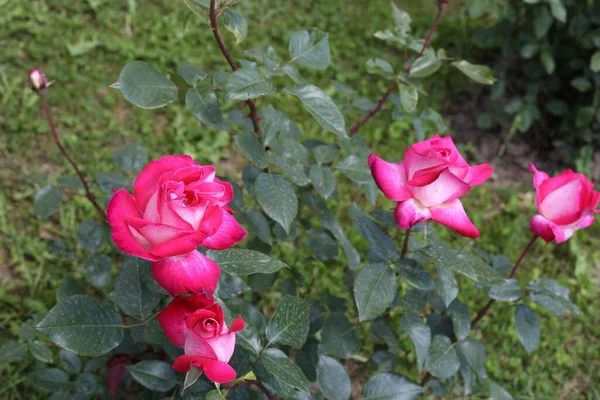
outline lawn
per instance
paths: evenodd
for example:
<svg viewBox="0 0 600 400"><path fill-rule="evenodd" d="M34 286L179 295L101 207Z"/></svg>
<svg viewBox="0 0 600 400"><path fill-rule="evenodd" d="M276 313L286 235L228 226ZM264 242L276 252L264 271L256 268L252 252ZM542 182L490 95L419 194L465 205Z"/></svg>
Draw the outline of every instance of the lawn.
<svg viewBox="0 0 600 400"><path fill-rule="evenodd" d="M127 103L110 85L117 80L120 69L131 60L146 60L177 83L177 63L186 62L208 70L228 69L207 27L190 18L183 2L140 1L0 0L0 179L0 323L1 341L18 338L23 322L55 305L55 289L66 276L81 277L82 250L75 245L78 224L95 212L82 196L71 196L51 218L39 221L33 214L33 200L37 188L56 181L58 176L73 174L53 142L37 96L26 86L27 71L35 67L42 68L54 83L48 95L64 143L91 181L98 172L112 170L112 151L124 143L142 143L152 159L167 154L188 153L201 163L217 163L222 174L240 181L241 159L230 133L203 127L190 115L182 101L157 111L141 110ZM541 317L542 345L530 355L519 344L513 325L512 307L496 305L489 319L479 327L486 332L487 365L490 377L512 393L516 399L600 399L600 230L597 225L560 246L538 243L519 274L521 284L545 274L570 288L572 300L582 309L582 316L568 314L556 317L532 304ZM248 39L236 48L230 36L226 37L235 59L243 57L243 50L269 44L285 55L290 33L313 25L329 33L333 61L329 70L305 73L305 77L334 95L332 79L343 82L373 100L385 90L385 82L365 73L364 62L383 52L394 66L402 68L402 54L373 37L374 32L390 25L388 0L315 1L283 0L245 0L238 8L249 20ZM475 246L492 254L503 253L515 260L529 239L527 223L534 211L533 190L530 180L502 180L474 189L465 200L465 207L483 234L476 242L439 230L459 246ZM411 127L402 121L387 123L380 115L361 131L380 156L399 159L407 145L416 139ZM443 19L435 41L465 57L478 56L478 50L470 46L471 30L477 23L466 21L459 6L454 5ZM20 373L29 366L0 365L0 375L4 380L0 397L9 399L31 398L32 385ZM412 13L415 29L425 34L435 14L435 1L406 0L398 3ZM282 95L275 105L298 123L307 139L319 137L321 131L294 102ZM432 82L428 102L441 111L457 92L450 72L443 82ZM411 342L404 334L401 341L403 350L397 370L418 381ZM483 306L471 281L461 279L461 299L473 310ZM315 282L315 293L329 293L331 281L344 276L341 265ZM64 242L73 254L59 258L54 243ZM337 202L340 217L352 201L342 199ZM360 119L358 115L347 116L347 124ZM106 201L106 197L94 183L94 191ZM357 233L350 233L351 241L360 242ZM470 92L465 79L461 93ZM350 196L351 187L339 189ZM502 170L502 161L494 166Z"/></svg>

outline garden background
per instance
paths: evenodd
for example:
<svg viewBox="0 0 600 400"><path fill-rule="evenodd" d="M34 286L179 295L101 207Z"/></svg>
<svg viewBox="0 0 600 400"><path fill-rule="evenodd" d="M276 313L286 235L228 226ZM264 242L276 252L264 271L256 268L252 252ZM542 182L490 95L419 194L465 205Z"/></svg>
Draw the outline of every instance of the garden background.
<svg viewBox="0 0 600 400"><path fill-rule="evenodd" d="M176 1L38 1L0 0L0 257L0 342L18 338L24 321L56 304L55 290L66 276L82 277L81 260L75 237L79 222L93 212L83 196L76 196L49 219L36 220L32 205L36 189L71 171L54 144L36 96L25 81L30 68L40 67L54 83L48 96L63 142L88 178L112 167L112 150L128 142L144 145L152 160L162 155L187 153L202 164L216 164L220 173L239 180L244 164L230 133L202 126L188 114L183 101L157 111L142 110L127 103L118 92L109 88L125 64L133 60L146 60L163 73L176 72L175 60L212 70L228 70L209 30L193 19L188 21L188 9ZM544 139L544 120L524 132L512 132L509 126L490 122L492 110L512 103L507 96L493 97L493 90L474 84L459 73L448 68L427 83L429 95L424 101L440 112L451 128L455 141L462 144L471 161L492 163L496 171L490 183L477 188L464 200L467 211L483 234L475 242L454 238L463 245L474 245L490 253L504 253L515 259L530 237L526 226L534 210L534 192L526 165L533 160L541 169L555 173L567 167L575 168L598 184L600 177L600 157L594 139L574 150L555 137L551 143ZM521 346L514 331L511 310L499 304L479 329L495 323L486 336L489 375L519 399L600 399L600 231L599 223L560 246L538 243L520 272L519 279L526 282L544 273L571 289L571 297L583 315L567 314L557 317L534 305L542 320L542 345L530 355ZM245 0L237 8L248 19L249 33L244 49L269 43L285 53L290 32L313 26L329 33L333 63L326 71L307 71L304 76L336 98L332 77L374 102L385 90L387 84L375 75L366 74L365 61L381 54L398 69L403 68L402 54L374 37L375 32L389 26L390 8L388 0ZM490 27L506 5L504 1L452 1L433 39L433 46L450 50L454 56L490 66L496 75L500 68L519 70L522 61L517 57L506 59L495 46L484 46L480 28ZM371 147L383 158L400 160L405 147L419 138L410 122L377 115L361 131ZM34 368L35 360L7 365L0 355L1 398L33 398L36 389L21 371ZM396 3L412 15L414 30L426 33L436 13L436 1L405 0ZM282 96L276 105L300 125L305 138L321 138L322 130L295 102ZM343 280L343 267L323 270L322 277L314 283L316 292L337 294L330 283ZM350 185L339 190L338 217L344 219L344 210L357 200ZM469 308L478 309L484 304L468 293L470 282L461 282ZM243 52L228 35L231 51L237 60ZM411 348L407 335L400 336L402 348ZM358 233L349 232L349 239L359 243ZM358 118L345 117L350 125ZM526 79L513 85L527 85Z"/></svg>

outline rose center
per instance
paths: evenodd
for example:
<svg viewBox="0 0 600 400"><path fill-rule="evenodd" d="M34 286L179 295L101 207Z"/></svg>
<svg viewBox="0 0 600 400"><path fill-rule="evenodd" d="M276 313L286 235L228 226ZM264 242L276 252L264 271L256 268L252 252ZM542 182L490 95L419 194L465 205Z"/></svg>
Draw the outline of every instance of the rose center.
<svg viewBox="0 0 600 400"><path fill-rule="evenodd" d="M447 159L449 158L452 152L451 149L438 147L435 147L432 149L435 154L442 158Z"/></svg>
<svg viewBox="0 0 600 400"><path fill-rule="evenodd" d="M200 328L196 331L201 336L205 338L209 338L214 336L218 333L219 327L219 323L213 318L206 318L195 325L195 328Z"/></svg>

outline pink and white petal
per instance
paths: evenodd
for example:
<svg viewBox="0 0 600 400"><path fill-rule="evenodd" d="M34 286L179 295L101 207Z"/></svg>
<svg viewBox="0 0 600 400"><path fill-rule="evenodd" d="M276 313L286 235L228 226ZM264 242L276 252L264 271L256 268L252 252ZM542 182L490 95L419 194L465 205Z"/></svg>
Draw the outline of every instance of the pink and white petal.
<svg viewBox="0 0 600 400"><path fill-rule="evenodd" d="M173 201L170 205L170 208L187 224L194 230L198 229L203 218L206 210L206 206L190 207L183 205L185 204L177 205Z"/></svg>
<svg viewBox="0 0 600 400"><path fill-rule="evenodd" d="M577 230L584 229L590 226L594 223L594 215L587 215L577 224L576 228ZM600 211L600 210L596 210L599 211Z"/></svg>
<svg viewBox="0 0 600 400"><path fill-rule="evenodd" d="M152 264L152 273L156 281L168 292L172 295L187 293L200 294L205 294L211 298L214 293L219 279L220 271L219 266L207 257L195 250L182 256L170 257L157 261Z"/></svg>
<svg viewBox="0 0 600 400"><path fill-rule="evenodd" d="M143 219L150 222L157 223L161 223L161 218L158 211L158 191L156 191L150 198L143 213Z"/></svg>
<svg viewBox="0 0 600 400"><path fill-rule="evenodd" d="M555 229L556 225L542 216L538 214L533 217L530 223L530 230L535 234L539 236L548 243L552 241L555 237Z"/></svg>
<svg viewBox="0 0 600 400"><path fill-rule="evenodd" d="M227 383L232 381L236 379L236 371L227 363L216 360L207 360L202 363L202 368L207 378L214 382L219 383Z"/></svg>
<svg viewBox="0 0 600 400"><path fill-rule="evenodd" d="M212 359L217 359L217 356L208 342L203 338L197 335L192 331L188 329L186 332L186 338L184 348L185 354L197 357Z"/></svg>
<svg viewBox="0 0 600 400"><path fill-rule="evenodd" d="M233 354L235 347L235 333L231 332L216 336L205 340L212 349L216 355L217 359L224 362L228 362L231 358Z"/></svg>
<svg viewBox="0 0 600 400"><path fill-rule="evenodd" d="M468 184L472 186L480 185L490 178L493 172L493 168L489 164L485 163L486 164L482 164L475 166L469 167L466 175L464 176L463 181Z"/></svg>
<svg viewBox="0 0 600 400"><path fill-rule="evenodd" d="M230 327L230 332L237 332L243 330L245 326L245 322L242 317L237 317L232 323Z"/></svg>
<svg viewBox="0 0 600 400"><path fill-rule="evenodd" d="M383 192L385 196L395 201L404 201L412 196L405 186L406 178L406 173L402 163L399 164L387 162L381 159L374 154L370 154L368 158L368 164L372 175L379 189Z"/></svg>
<svg viewBox="0 0 600 400"><path fill-rule="evenodd" d="M172 365L172 368L176 371L180 373L185 373L189 371L191 369L192 365L191 365L193 360L194 361L199 358L189 355L184 355L177 357L177 358Z"/></svg>
<svg viewBox="0 0 600 400"><path fill-rule="evenodd" d="M449 170L445 170L440 175L438 179L429 185L421 187L412 187L411 190L415 198L421 202L426 207L434 207L452 201L461 197L469 191L471 186L465 183L452 174Z"/></svg>
<svg viewBox="0 0 600 400"><path fill-rule="evenodd" d="M202 295L195 296L176 297L168 304L166 308L156 316L167 337L176 347L184 347L185 341L185 334L187 330L186 323L186 317L192 314L197 310L206 308L214 304L214 300Z"/></svg>
<svg viewBox="0 0 600 400"><path fill-rule="evenodd" d="M153 261L158 259L149 252L149 244L144 241L145 239L132 230L126 221L132 218L139 218L141 214L136 204L133 196L124 189L120 189L113 195L108 204L107 209L107 217L111 230L112 239L117 247L124 252L138 257Z"/></svg>
<svg viewBox="0 0 600 400"><path fill-rule="evenodd" d="M533 163L529 163L529 170L534 173L533 183L535 188L537 189L545 180L549 179L549 177L547 173L538 170Z"/></svg>
<svg viewBox="0 0 600 400"><path fill-rule="evenodd" d="M222 221L220 226L216 231L216 232L206 238L201 244L204 247L214 250L222 250L227 249L239 242L245 239L248 233L239 223L234 217L225 210L221 208L222 214Z"/></svg>
<svg viewBox="0 0 600 400"><path fill-rule="evenodd" d="M468 217L460 200L457 199L453 201L437 207L429 208L433 220L442 224L454 230L459 234L466 237L473 238L479 237L480 233Z"/></svg>
<svg viewBox="0 0 600 400"><path fill-rule="evenodd" d="M137 203L140 209L145 210L146 206L152 195L156 192L161 175L166 172L171 172L195 163L189 155L178 155L176 156L164 156L148 164L139 174L134 183L134 195Z"/></svg>
<svg viewBox="0 0 600 400"><path fill-rule="evenodd" d="M394 215L395 219L398 223L399 228L404 229L409 229L420 222L430 219L431 215L428 208L424 207L416 202L413 198L399 203L398 203L394 211Z"/></svg>
<svg viewBox="0 0 600 400"><path fill-rule="evenodd" d="M582 185L580 179L574 179L567 182L546 195L541 201L539 207L540 213L546 218L559 225L568 225L578 220L581 216L583 210L580 209L581 201L581 195ZM542 184L542 188L548 182L555 178L552 178Z"/></svg>
<svg viewBox="0 0 600 400"><path fill-rule="evenodd" d="M437 134L430 143L431 146L434 151L438 148L450 150L450 154L447 158L451 164L459 166L468 167L468 163L464 159L450 136L439 137Z"/></svg>
<svg viewBox="0 0 600 400"><path fill-rule="evenodd" d="M430 168L435 167L442 165L448 165L447 160L440 158L430 156L426 154L421 154L415 150L416 145L412 145L405 151L404 158L402 163L405 169L406 173L406 180L410 180L414 178L415 174L420 170L426 170Z"/></svg>
<svg viewBox="0 0 600 400"><path fill-rule="evenodd" d="M448 164L441 164L436 166L424 169L418 170L414 175L412 179L405 183L409 186L414 186L421 187L430 184L435 181L444 170L448 169Z"/></svg>
<svg viewBox="0 0 600 400"><path fill-rule="evenodd" d="M174 257L187 254L195 250L206 238L206 234L197 231L193 233L182 236L170 241L165 242L151 249L151 254L159 258Z"/></svg>
<svg viewBox="0 0 600 400"><path fill-rule="evenodd" d="M572 181L578 181L581 175L571 170L566 170L556 176L549 178L545 180L538 186L537 191L538 197L540 203L545 200L546 196L568 183Z"/></svg>
<svg viewBox="0 0 600 400"><path fill-rule="evenodd" d="M413 150L420 154L425 156L429 155L432 146L432 142L434 142L439 140L442 138L437 134L432 137L424 140L420 142L415 143L410 146Z"/></svg>
<svg viewBox="0 0 600 400"><path fill-rule="evenodd" d="M166 242L180 238L192 232L187 231L183 231L167 225L150 223L142 225L138 222L145 220L137 220L130 219L130 225L132 226L146 238L153 248L155 248Z"/></svg>

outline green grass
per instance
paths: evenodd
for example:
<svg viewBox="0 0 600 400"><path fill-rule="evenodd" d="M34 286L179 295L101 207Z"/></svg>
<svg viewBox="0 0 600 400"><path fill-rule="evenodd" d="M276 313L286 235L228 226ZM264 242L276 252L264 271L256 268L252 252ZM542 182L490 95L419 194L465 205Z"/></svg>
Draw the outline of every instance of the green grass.
<svg viewBox="0 0 600 400"><path fill-rule="evenodd" d="M2 339L14 338L24 320L54 305L56 286L67 276L81 277L82 251L74 244L77 227L84 218L95 218L93 208L80 196L71 196L49 220L35 220L32 205L36 188L55 181L59 175L73 174L52 141L37 98L26 86L26 72L40 66L54 83L48 95L64 143L90 179L98 172L113 169L111 152L123 143L143 143L152 158L171 153L188 153L201 163L219 163L220 171L236 178L240 176L237 159L229 159L235 147L229 133L202 127L184 108L183 102L155 111L140 110L125 102L116 91L108 88L126 63L135 59L150 61L159 71L175 79L178 62L192 63L209 71L228 70L208 30L193 18L185 25L186 7L180 2L122 2L116 7L102 1L48 1L0 0L0 159L2 184L0 191L0 323ZM576 234L568 243L560 246L538 244L518 275L522 284L543 274L553 277L571 289L573 299L584 315L555 317L540 309L543 332L542 345L530 356L521 348L512 325L512 307L498 303L481 328L485 334L489 375L519 399L600 398L599 350L600 302L598 295L600 255L600 231L597 227ZM287 40L293 31L316 25L330 33L333 64L326 72L301 71L308 80L330 91L332 77L350 85L372 99L384 91L385 82L365 72L364 64L369 57L384 57L398 69L403 67L402 55L372 37L375 31L390 26L388 0L341 1L258 0L241 2L239 10L248 17L250 30L247 41L236 47L228 34L223 33L235 59L239 59L245 49L271 43L284 59L287 54ZM491 253L507 253L514 261L528 240L527 222L534 211L530 182L516 182L507 189L491 184L471 190L464 205L483 234L474 242L445 233L459 246L476 246ZM399 160L406 145L415 139L408 124L402 121L389 122L389 116L379 116L361 131L378 154ZM437 41L456 53L476 51L467 46L471 37L457 8L442 23ZM321 137L321 132L293 100L280 94L275 105L299 123L306 137ZM411 11L417 31L425 33L434 14L434 0L423 6L416 0L398 2ZM335 265L321 265L317 271L325 277L315 282L315 293L329 293L333 284L343 279L344 271ZM428 102L439 107L449 98L453 74L446 73L441 81L432 82ZM0 372L6 378L8 394L15 398L28 398L18 370L12 367ZM484 303L481 291L462 278L460 298L474 311ZM48 239L64 240L76 253L75 259L58 259L49 252ZM416 380L412 352L402 354L400 368ZM340 201L338 214L342 216L349 202ZM345 185L339 193L353 193ZM349 297L340 286L338 295ZM356 234L351 239L361 245Z"/></svg>

